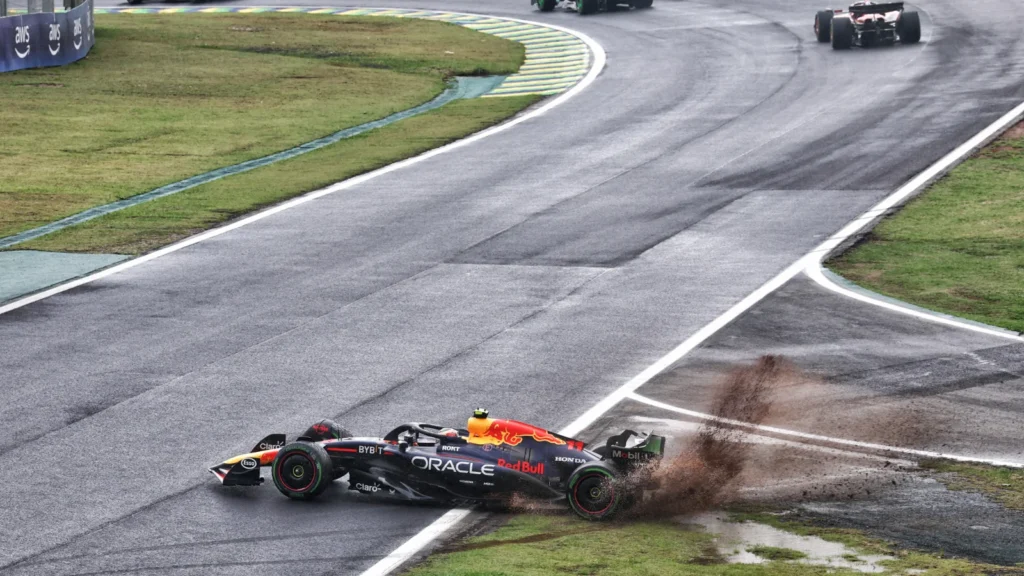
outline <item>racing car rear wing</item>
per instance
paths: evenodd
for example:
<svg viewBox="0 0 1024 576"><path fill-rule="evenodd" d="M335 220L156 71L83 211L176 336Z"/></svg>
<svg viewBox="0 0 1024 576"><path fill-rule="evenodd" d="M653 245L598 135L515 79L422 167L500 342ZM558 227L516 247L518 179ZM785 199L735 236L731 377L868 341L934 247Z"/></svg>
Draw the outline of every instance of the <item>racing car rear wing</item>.
<svg viewBox="0 0 1024 576"><path fill-rule="evenodd" d="M653 460L659 460L664 456L665 442L665 437L656 435L652 433L641 434L631 430L625 430L621 434L609 437L606 443L607 458L628 469L633 469Z"/></svg>
<svg viewBox="0 0 1024 576"><path fill-rule="evenodd" d="M870 14L885 14L891 12L904 10L904 2L890 2L892 3L861 5L849 6L849 13L855 17Z"/></svg>

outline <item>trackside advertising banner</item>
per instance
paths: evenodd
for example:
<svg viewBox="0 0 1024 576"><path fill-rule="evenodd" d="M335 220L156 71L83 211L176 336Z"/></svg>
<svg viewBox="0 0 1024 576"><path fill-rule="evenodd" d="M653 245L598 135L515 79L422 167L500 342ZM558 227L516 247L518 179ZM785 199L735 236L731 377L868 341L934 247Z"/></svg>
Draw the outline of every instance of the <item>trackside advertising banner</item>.
<svg viewBox="0 0 1024 576"><path fill-rule="evenodd" d="M38 13L0 18L0 72L32 68L64 65L80 59L87 55L94 43L93 0L87 0L83 4L67 12L51 13Z"/></svg>

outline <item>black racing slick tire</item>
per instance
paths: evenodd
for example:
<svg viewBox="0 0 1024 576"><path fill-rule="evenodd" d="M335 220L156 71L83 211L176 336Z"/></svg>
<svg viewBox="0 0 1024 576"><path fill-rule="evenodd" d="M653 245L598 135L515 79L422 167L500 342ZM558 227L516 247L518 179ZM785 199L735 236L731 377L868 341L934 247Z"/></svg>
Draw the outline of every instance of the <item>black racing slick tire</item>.
<svg viewBox="0 0 1024 576"><path fill-rule="evenodd" d="M831 24L831 42L833 50L844 50L852 48L853 43L854 29L853 23L849 18L843 17L841 18L834 18Z"/></svg>
<svg viewBox="0 0 1024 576"><path fill-rule="evenodd" d="M598 0L576 0L577 12L580 15L588 15L596 13L598 9Z"/></svg>
<svg viewBox="0 0 1024 576"><path fill-rule="evenodd" d="M921 38L921 26L919 13L914 11L910 11L901 13L898 25L898 29L900 40L903 44L915 44L919 42Z"/></svg>
<svg viewBox="0 0 1024 576"><path fill-rule="evenodd" d="M537 0L537 4L538 8L541 12L549 12L553 11L556 5L557 0Z"/></svg>
<svg viewBox="0 0 1024 576"><path fill-rule="evenodd" d="M633 0L632 6L637 9L645 9L650 8L653 4L653 0Z"/></svg>
<svg viewBox="0 0 1024 576"><path fill-rule="evenodd" d="M305 442L294 442L283 447L278 453L272 465L273 482L280 492L290 498L300 500L310 500L324 492L334 479L333 468L330 457L322 445Z"/></svg>
<svg viewBox="0 0 1024 576"><path fill-rule="evenodd" d="M832 10L825 10L817 12L815 19L814 28L817 40L820 43L828 43L831 39L831 34L833 15Z"/></svg>
<svg viewBox="0 0 1024 576"><path fill-rule="evenodd" d="M603 462L591 462L580 466L572 473L567 484L567 498L572 511L582 518L593 521L609 519L615 515L623 505L626 499L623 486L618 481L618 475L614 468Z"/></svg>
<svg viewBox="0 0 1024 576"><path fill-rule="evenodd" d="M299 438L314 441L334 440L345 438L350 438L354 436L352 433L332 420L328 419L322 419L309 427Z"/></svg>

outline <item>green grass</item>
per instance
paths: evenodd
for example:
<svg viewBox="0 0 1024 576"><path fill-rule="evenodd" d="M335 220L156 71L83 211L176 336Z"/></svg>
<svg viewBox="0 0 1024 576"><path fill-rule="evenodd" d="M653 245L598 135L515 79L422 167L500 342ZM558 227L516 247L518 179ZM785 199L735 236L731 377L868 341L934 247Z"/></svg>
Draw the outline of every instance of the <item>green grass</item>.
<svg viewBox="0 0 1024 576"><path fill-rule="evenodd" d="M492 532L453 544L407 572L405 576L536 576L558 574L617 576L660 576L666 574L745 576L860 574L852 570L788 562L799 557L797 551L764 546L755 548L770 561L760 564L726 564L717 552L713 535L672 522L588 523L567 516L519 515ZM923 570L922 574L938 576L991 573L1024 575L1024 569L985 565L918 552L901 550L857 532L820 528L781 520L777 515L748 512L739 519L760 520L794 533L813 534L835 541L849 542L859 553L888 553L896 558L885 563L888 573L900 574L912 570Z"/></svg>
<svg viewBox="0 0 1024 576"><path fill-rule="evenodd" d="M196 174L265 155L420 104L440 94L449 75L506 74L517 70L524 57L522 45L451 24L411 19L301 15L101 15L97 17L97 43L88 58L69 66L0 74L0 158L0 237L14 234L95 206L129 197Z"/></svg>
<svg viewBox="0 0 1024 576"><path fill-rule="evenodd" d="M792 549L762 545L747 547L747 551L770 561L789 561L802 559L808 557L805 553Z"/></svg>
<svg viewBox="0 0 1024 576"><path fill-rule="evenodd" d="M17 246L17 248L53 251L140 254L252 211L307 191L316 189L442 145L472 133L509 117L536 100L535 96L454 101L441 108L337 143L292 159L203 185L183 192L125 209Z"/></svg>
<svg viewBox="0 0 1024 576"><path fill-rule="evenodd" d="M919 467L938 472L951 474L940 479L949 489L978 492L985 494L1008 508L1024 511L1024 470L975 464L962 463L945 460L926 460L919 463Z"/></svg>
<svg viewBox="0 0 1024 576"><path fill-rule="evenodd" d="M1024 129L1018 128L964 163L895 215L881 222L866 240L827 264L836 272L870 289L920 306L1017 331L1024 331Z"/></svg>

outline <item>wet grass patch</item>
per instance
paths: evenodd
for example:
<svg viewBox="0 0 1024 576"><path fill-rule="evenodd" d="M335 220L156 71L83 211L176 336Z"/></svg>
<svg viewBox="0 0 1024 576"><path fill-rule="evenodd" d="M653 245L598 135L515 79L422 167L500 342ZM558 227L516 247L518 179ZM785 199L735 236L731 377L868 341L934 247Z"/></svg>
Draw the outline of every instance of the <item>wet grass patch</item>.
<svg viewBox="0 0 1024 576"><path fill-rule="evenodd" d="M745 548L761 557L764 562L756 564L727 564L716 546L716 536L680 522L666 521L610 522L595 526L566 515L523 514L513 517L493 531L452 544L406 572L406 576L534 576L556 574L579 574L613 576L653 576L667 574L750 576L845 574L862 574L856 568L805 563L805 555L800 551L764 545ZM733 520L763 523L795 534L810 535L849 545L862 555L887 554L894 558L882 562L886 573L949 576L963 574L987 574L1024 575L1024 568L984 565L931 553L904 550L856 531L813 526L775 513L760 511L735 512ZM848 563L862 563L860 556L851 553L842 558Z"/></svg>
<svg viewBox="0 0 1024 576"><path fill-rule="evenodd" d="M537 100L536 96L458 100L437 109L291 159L202 185L179 193L127 208L19 245L18 249L32 249L49 251L141 254L267 206L446 144L506 119Z"/></svg>
<svg viewBox="0 0 1024 576"><path fill-rule="evenodd" d="M956 462L945 460L926 460L919 463L921 468L945 474L938 478L950 489L976 492L984 494L1005 507L1016 510L1024 510L1024 470L1020 469Z"/></svg>
<svg viewBox="0 0 1024 576"><path fill-rule="evenodd" d="M30 229L102 204L124 199L202 173L267 155L419 105L439 95L452 75L507 74L517 70L525 55L520 44L448 23L399 18L322 16L303 14L209 14L141 15L97 15L97 44L87 58L65 67L19 71L0 75L0 124L3 128L0 150L0 238ZM496 119L507 116L508 103L494 103ZM206 216L194 218L201 228L211 224ZM267 198L261 195L251 205L262 206ZM291 187L281 197L305 191ZM420 149L417 143L395 157ZM230 215L236 214L237 204L225 208Z"/></svg>
<svg viewBox="0 0 1024 576"><path fill-rule="evenodd" d="M858 245L827 263L832 270L871 290L931 309L1024 333L1024 130L1020 125L961 165L894 215L884 220Z"/></svg>

